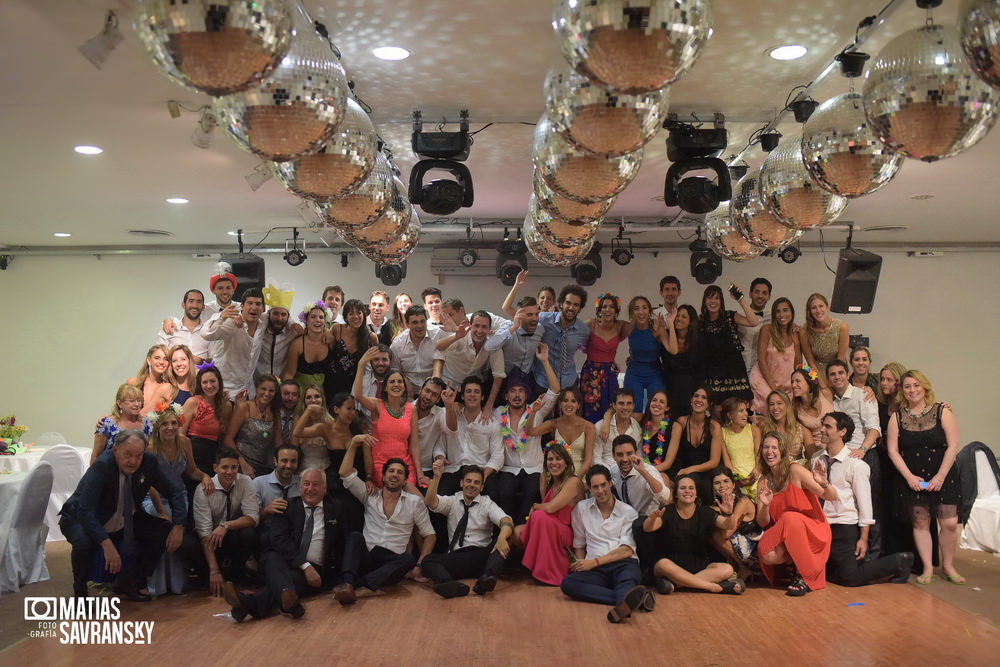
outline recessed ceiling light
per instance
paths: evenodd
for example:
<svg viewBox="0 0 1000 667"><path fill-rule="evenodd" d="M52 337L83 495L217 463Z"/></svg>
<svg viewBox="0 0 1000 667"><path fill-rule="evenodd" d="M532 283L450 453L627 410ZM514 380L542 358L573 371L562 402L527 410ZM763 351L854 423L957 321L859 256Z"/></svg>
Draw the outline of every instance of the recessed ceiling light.
<svg viewBox="0 0 1000 667"><path fill-rule="evenodd" d="M56 232L52 236L59 238L67 238L72 236L72 233Z"/></svg>
<svg viewBox="0 0 1000 667"><path fill-rule="evenodd" d="M784 61L797 59L803 57L808 51L805 46L797 45L783 45L775 48L769 51L768 55L772 58L776 60Z"/></svg>
<svg viewBox="0 0 1000 667"><path fill-rule="evenodd" d="M190 203L188 199L180 197L172 197L166 199L166 202L172 204L185 204Z"/></svg>
<svg viewBox="0 0 1000 667"><path fill-rule="evenodd" d="M102 153L103 149L99 147L95 146L87 145L79 145L73 148L76 153L84 155L97 155Z"/></svg>
<svg viewBox="0 0 1000 667"><path fill-rule="evenodd" d="M932 194L919 194L911 196L911 199L916 200L927 200L932 198L935 196Z"/></svg>
<svg viewBox="0 0 1000 667"><path fill-rule="evenodd" d="M395 61L406 59L411 55L411 52L405 48L393 46L376 47L372 52L374 56L382 60Z"/></svg>

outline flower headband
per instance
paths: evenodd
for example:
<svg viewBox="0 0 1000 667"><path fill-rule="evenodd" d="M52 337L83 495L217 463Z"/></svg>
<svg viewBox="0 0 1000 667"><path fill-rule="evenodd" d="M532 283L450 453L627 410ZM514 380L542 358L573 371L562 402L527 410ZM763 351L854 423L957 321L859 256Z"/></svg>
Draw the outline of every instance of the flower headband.
<svg viewBox="0 0 1000 667"><path fill-rule="evenodd" d="M327 322L331 321L334 317L332 310L328 308L324 301L318 300L299 313L298 318L304 325L307 321L308 316L311 311L315 309L323 310L325 319Z"/></svg>
<svg viewBox="0 0 1000 667"><path fill-rule="evenodd" d="M612 300L615 305L617 312L621 313L621 298L611 293L601 293L597 298L594 306L599 314L602 302L606 299Z"/></svg>
<svg viewBox="0 0 1000 667"><path fill-rule="evenodd" d="M214 361L210 360L201 364L196 364L196 368L200 371L210 369L215 367Z"/></svg>
<svg viewBox="0 0 1000 667"><path fill-rule="evenodd" d="M182 406L176 403L169 403L162 401L155 406L155 408L147 416L154 429L162 419L169 414L176 416L180 425L184 425L185 419Z"/></svg>
<svg viewBox="0 0 1000 667"><path fill-rule="evenodd" d="M809 378L812 383L818 384L819 380L817 371L812 367L804 362L803 364L799 364L796 368L803 371Z"/></svg>
<svg viewBox="0 0 1000 667"><path fill-rule="evenodd" d="M567 454L571 454L571 448L569 444L565 442L558 440L553 440L545 445L544 449L547 451L556 447L562 446L566 450Z"/></svg>

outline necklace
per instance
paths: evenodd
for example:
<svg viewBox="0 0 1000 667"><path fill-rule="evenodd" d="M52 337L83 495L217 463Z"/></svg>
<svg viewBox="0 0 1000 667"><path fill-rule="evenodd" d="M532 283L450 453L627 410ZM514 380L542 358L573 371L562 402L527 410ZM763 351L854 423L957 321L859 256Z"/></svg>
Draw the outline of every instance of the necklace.
<svg viewBox="0 0 1000 667"><path fill-rule="evenodd" d="M665 416L659 422L655 431L652 429L653 423L651 420L646 422L642 437L643 444L642 446L644 458L654 465L663 461L665 446L665 435L670 422L669 417ZM655 449L653 444L655 439Z"/></svg>
<svg viewBox="0 0 1000 667"><path fill-rule="evenodd" d="M521 452L527 444L528 436L522 431L519 439L515 439L515 433L511 427L509 413L509 406L504 405L499 409L500 419L500 429L504 444L509 450ZM530 418L531 410L531 406L528 406L525 411L525 416Z"/></svg>
<svg viewBox="0 0 1000 667"><path fill-rule="evenodd" d="M399 411L394 411L388 402L384 400L383 404L385 407L387 413L392 417L396 419L401 418L405 410L405 404L400 406Z"/></svg>
<svg viewBox="0 0 1000 667"><path fill-rule="evenodd" d="M909 407L904 408L906 412L911 419L918 419L922 417L927 414L930 410L932 406L925 406L923 410L919 414L915 414Z"/></svg>

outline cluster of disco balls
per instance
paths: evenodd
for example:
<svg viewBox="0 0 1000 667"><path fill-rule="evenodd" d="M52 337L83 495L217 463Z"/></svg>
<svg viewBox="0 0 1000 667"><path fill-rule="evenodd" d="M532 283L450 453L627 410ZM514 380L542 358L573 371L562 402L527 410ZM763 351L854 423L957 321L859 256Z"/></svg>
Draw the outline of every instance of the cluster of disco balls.
<svg viewBox="0 0 1000 667"><path fill-rule="evenodd" d="M533 190L523 228L523 239L534 257L547 264L563 266L577 262L589 253L604 216L617 197L636 176L642 163L643 147L661 127L669 108L669 86L693 66L708 39L711 26L711 0L589 0L556 0L553 23L566 63L548 74L545 84L546 111L536 126L533 141Z"/></svg>
<svg viewBox="0 0 1000 667"><path fill-rule="evenodd" d="M405 186L394 175L394 168L379 148L378 135L367 113L351 98L348 81L337 50L298 0L217 0L211 3L164 0L138 0L134 31L156 67L175 83L212 96L212 109L220 125L239 147L267 161L276 177L286 189L310 203L325 221L368 258L378 263L400 263L413 251L419 238L419 218L407 198Z"/></svg>
<svg viewBox="0 0 1000 667"><path fill-rule="evenodd" d="M963 0L957 26L928 23L900 35L884 47L869 69L862 91L840 94L822 103L805 121L801 137L786 138L769 154L758 173L750 173L737 183L729 206L721 206L706 217L706 236L711 247L723 258L745 262L769 248L779 248L795 241L804 231L825 226L840 216L850 199L873 193L886 185L899 172L905 157L930 162L958 155L978 143L996 123L1000 92L1000 3L996 0Z"/></svg>

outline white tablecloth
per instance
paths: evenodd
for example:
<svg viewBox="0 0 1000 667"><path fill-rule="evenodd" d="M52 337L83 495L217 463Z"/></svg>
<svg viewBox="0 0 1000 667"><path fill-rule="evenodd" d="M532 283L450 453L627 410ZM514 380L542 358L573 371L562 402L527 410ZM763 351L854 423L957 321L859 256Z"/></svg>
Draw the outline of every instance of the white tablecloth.
<svg viewBox="0 0 1000 667"><path fill-rule="evenodd" d="M27 476L27 472L16 472L12 473L0 473L0 566L2 566L2 560L6 551L7 543L13 521L15 506L24 481Z"/></svg>

